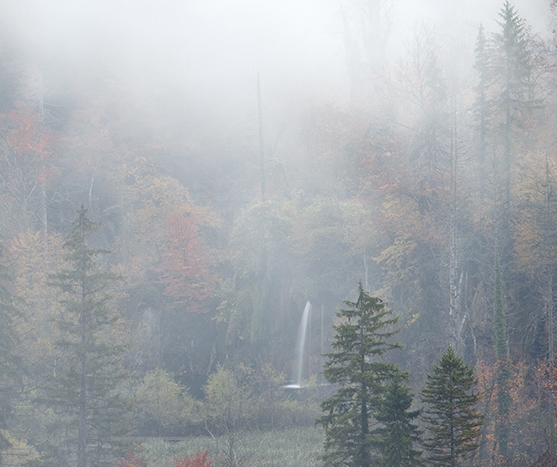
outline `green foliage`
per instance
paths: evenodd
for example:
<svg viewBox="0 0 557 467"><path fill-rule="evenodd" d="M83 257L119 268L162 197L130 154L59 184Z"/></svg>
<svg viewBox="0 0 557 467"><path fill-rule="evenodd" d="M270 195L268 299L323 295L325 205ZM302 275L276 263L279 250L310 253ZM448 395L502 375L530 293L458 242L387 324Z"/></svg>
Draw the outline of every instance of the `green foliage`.
<svg viewBox="0 0 557 467"><path fill-rule="evenodd" d="M500 28L499 32L494 34L487 50L488 58L483 60L479 55L478 60L484 61L484 69L487 68L489 83L491 128L494 132L492 139L495 145L503 148L503 167L508 182L509 172L517 136L521 133L528 116L528 112L541 104L541 100L535 98L535 81L533 77L533 53L534 43L523 20L515 9L509 2L505 1L499 14L500 18L497 22ZM506 187L508 193L509 187Z"/></svg>
<svg viewBox="0 0 557 467"><path fill-rule="evenodd" d="M476 382L473 369L465 364L462 358L457 356L453 348L449 347L443 354L438 363L427 376L427 381L422 391L423 413L422 418L425 423L428 434L422 443L427 453L427 461L432 465L438 467L455 467L461 463L469 453L477 449L479 445L477 441L483 421L483 417L475 408L480 399L480 394L472 390Z"/></svg>
<svg viewBox="0 0 557 467"><path fill-rule="evenodd" d="M218 433L227 433L236 432L247 427L255 409L252 399L252 390L249 384L245 381L240 380L233 372L220 366L217 371L210 376L204 389L205 395L204 412L206 424L209 429Z"/></svg>
<svg viewBox="0 0 557 467"><path fill-rule="evenodd" d="M496 381L496 386L497 414L495 426L495 438L497 445L498 452L503 456L508 456L509 452L508 446L510 439L510 420L512 404L511 387L512 366L509 357L497 361L494 370Z"/></svg>
<svg viewBox="0 0 557 467"><path fill-rule="evenodd" d="M59 354L55 370L48 382L44 402L67 421L63 422L62 443L58 447L67 461L60 460L60 466L67 462L83 467L90 463L101 465L107 463L118 443L114 442L114 436L121 433L125 424L124 416L128 410L128 404L119 390L119 386L126 377L123 368L124 345L120 336L115 333L118 316L112 309L110 292L114 282L119 280L119 276L100 268L96 258L108 251L89 247L90 236L100 226L87 218L87 211L82 206L64 245L65 267L52 275L52 282L59 292L60 314L57 323L60 333L60 339L56 344Z"/></svg>
<svg viewBox="0 0 557 467"><path fill-rule="evenodd" d="M258 431L243 433L243 450L249 454L242 459L241 467L316 467L316 457L322 453L323 437L322 431L317 429L296 427L287 429L262 432ZM174 460L190 456L192 452L209 450L208 457L215 459L214 466L221 466L226 464L226 454L217 448L226 442L226 436L212 438L208 437L192 437L180 442L166 442L160 439L147 439L140 446L141 457L146 467L175 467Z"/></svg>
<svg viewBox="0 0 557 467"><path fill-rule="evenodd" d="M474 124L478 136L477 141L477 152L478 166L477 170L481 192L483 198L485 188L486 166L486 155L487 137L489 130L489 106L487 94L490 80L490 60L488 50L488 45L483 26L480 25L477 38L475 52L475 62L474 66L478 74L478 83L475 88L476 98L473 107Z"/></svg>
<svg viewBox="0 0 557 467"><path fill-rule="evenodd" d="M490 138L494 151L493 165L496 177L502 178L495 190L500 190L503 197L496 201L500 210L498 222L501 252L510 251L511 232L508 225L511 194L511 171L518 148L524 144L524 131L530 118L532 109L540 106L542 101L535 98L535 81L533 77L534 68L533 63L534 42L524 21L509 2L505 1L499 15L498 23L500 31L494 34L487 50L478 50L487 54L487 58L483 58L478 55L477 59L484 62L483 66L487 69L489 86L487 92L489 96L488 103ZM502 260L505 267L508 259L504 256Z"/></svg>
<svg viewBox="0 0 557 467"><path fill-rule="evenodd" d="M8 421L12 415L13 405L13 399L16 394L16 386L18 378L18 369L20 364L20 360L15 351L18 340L14 324L14 319L18 314L15 306L17 301L10 291L10 278L6 267L3 261L3 248L0 244L0 451L7 449L10 445L6 431L8 427Z"/></svg>
<svg viewBox="0 0 557 467"><path fill-rule="evenodd" d="M336 334L332 344L334 352L326 355L327 361L325 365L324 374L328 381L339 386L336 393L322 402L321 407L326 414L316 420L325 430L325 448L327 452L323 457L326 466L338 466L342 465L358 467L369 466L372 460L373 439L370 433L370 420L375 416L381 403L385 384L397 371L394 365L376 359L383 356L388 350L400 347L387 341L396 333L387 329L398 320L390 317L392 313L379 298L372 297L367 294L360 283L358 300L354 302L345 301L347 308L340 310L336 315L343 321L335 326Z"/></svg>
<svg viewBox="0 0 557 467"><path fill-rule="evenodd" d="M319 412L319 404L321 400L318 389L315 375L302 382L303 389L294 397L283 387L286 380L286 375L275 370L271 365L267 363L254 373L250 383L254 386L251 399L254 409L252 419L248 425L253 429L265 430L272 429L278 429L291 426L311 426Z"/></svg>
<svg viewBox="0 0 557 467"><path fill-rule="evenodd" d="M525 109L533 103L533 91L534 83L531 78L533 70L532 51L532 42L528 35L527 29L524 21L510 2L505 1L499 14L500 20L497 21L501 31L493 36L492 65L493 79L499 86L501 91L496 102L507 112L515 113Z"/></svg>
<svg viewBox="0 0 557 467"><path fill-rule="evenodd" d="M290 424L307 424L322 391L313 374L294 395L283 390L301 305L310 299L324 310L325 330L340 299L365 272L365 289L372 288L401 314L400 339L408 349L396 357L419 383L446 343L447 298L467 316L460 333L475 360L491 360L494 341L498 360L494 368L489 442L494 432L500 453L505 453L506 424L510 420L535 420L545 403L535 398L531 379L519 388L508 374L509 348L517 362L524 354L530 362L553 351L555 223L551 219L555 173L555 54L539 43L509 1L504 3L495 35L477 33L475 106L471 109L471 83L465 82L471 64L457 40L436 46L435 31L419 27L408 48L408 65L393 67L387 61L370 76L363 68L351 99L319 95L318 86L310 103L295 91L274 98L265 119L267 192L265 203L252 194L260 179L251 151L250 116L234 105L234 123L227 122L226 104L214 113L194 92L177 92L172 86L152 85L152 72L128 86L126 60L105 60L108 68L95 67L94 80L66 79L92 74L72 66L65 70L61 54L42 54L38 64L31 62L11 34L19 28L7 27L0 47L0 133L4 151L0 154L0 229L6 239L13 284L0 282L0 428L8 428L14 440L26 440L44 454L50 448L58 452L50 465L58 466L75 462L74 439L88 430L75 422L82 391L74 391L84 354L97 384L85 385L93 410L92 426L103 410L120 405L111 397L119 391L121 344L129 335L136 342L126 366L147 375L132 392L143 434L187 433L198 420L214 433L238 433L238 429L276 429ZM127 274L126 301L118 312L132 324L115 321L109 294L91 299L105 304L91 311L97 318L98 340L81 345L77 276L57 277L59 287L46 290L46 271L56 271L61 260L56 232L64 232L79 196L104 223L94 239L117 252L105 259ZM404 381L397 389L391 376L344 384L336 402L347 401L346 413L336 412L340 445L362 434L348 430L364 406L358 393L363 384L369 393L369 440L374 461L396 464L411 444L403 435L396 437L403 444L388 454L390 417L381 412L399 407L409 436L414 422ZM345 2L347 22L362 24L361 37L368 46L375 43L386 4L377 0L362 8ZM493 238L498 237L507 298L508 330L498 283L493 304ZM319 346L317 313L310 324L308 367L315 371ZM14 334L11 304L1 302L5 291L24 297ZM536 445L540 437L511 435L508 450ZM448 153L467 155L458 159L458 183L449 185ZM11 418L14 373L20 373L24 385ZM185 383L199 398L204 384L209 397L204 402L194 401L185 392ZM35 410L30 403L36 396L51 402L47 411ZM539 107L538 90L548 93L546 114ZM16 333L21 361L11 360ZM48 55L61 59L62 67L50 65ZM91 65L91 56L84 55L78 67ZM56 306L55 290L61 296L63 313ZM469 135L473 115L478 133ZM20 13L7 9L4 21ZM528 170L537 167L527 189ZM459 232L449 246L449 230ZM369 66L353 56L349 62ZM364 363L382 361L377 354ZM111 428L114 419L97 425ZM455 198L449 195L449 186L456 188ZM226 361L227 377L219 368Z"/></svg>
<svg viewBox="0 0 557 467"><path fill-rule="evenodd" d="M147 373L142 380L135 394L136 399L135 406L138 413L140 432L143 436L165 436L181 434L186 430L199 422L200 414L199 403L187 393L187 389L175 382L171 374L158 368Z"/></svg>
<svg viewBox="0 0 557 467"><path fill-rule="evenodd" d="M322 196L308 197L295 194L291 199L269 199L264 203L255 203L246 208L234 223L228 248L233 256L236 291L236 298L233 308L223 317L229 322L228 339L238 345L251 344L254 359L259 359L258 351L264 347L273 365L278 368L284 367L286 350L293 343L286 337L295 335L298 320L293 313L299 306L301 296L308 298L318 296L326 303L331 297L345 297L353 280L357 280L367 232L369 225L369 209L360 202Z"/></svg>
<svg viewBox="0 0 557 467"><path fill-rule="evenodd" d="M420 412L417 410L411 411L413 396L409 387L404 384L408 377L402 373L395 373L390 383L385 389L385 393L375 419L383 425L372 433L376 440L376 444L381 454L379 464L383 467L416 467L422 465L421 452L415 449L415 445L419 443L421 434L415 422Z"/></svg>
<svg viewBox="0 0 557 467"><path fill-rule="evenodd" d="M509 357L508 335L504 299L504 291L498 253L496 253L495 264L495 293L494 316L494 323L495 345L496 357L498 361L495 369L497 385L497 417L495 429L495 435L499 453L504 456L508 456L509 428L508 422L512 401L510 390L511 365Z"/></svg>
<svg viewBox="0 0 557 467"><path fill-rule="evenodd" d="M17 439L6 430L2 430L1 434L7 440L9 447L2 452L2 466L19 467L27 467L40 460L39 452L31 445L24 440Z"/></svg>

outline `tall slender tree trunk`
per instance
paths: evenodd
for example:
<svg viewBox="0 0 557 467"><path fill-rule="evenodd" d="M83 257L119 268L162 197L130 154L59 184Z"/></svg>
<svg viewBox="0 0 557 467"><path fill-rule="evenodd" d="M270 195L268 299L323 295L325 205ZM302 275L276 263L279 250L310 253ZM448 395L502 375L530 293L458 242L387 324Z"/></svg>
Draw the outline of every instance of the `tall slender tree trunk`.
<svg viewBox="0 0 557 467"><path fill-rule="evenodd" d="M42 224L42 229L44 246L45 250L48 246L48 226L47 203L47 196L46 187L44 181L41 184L41 202Z"/></svg>
<svg viewBox="0 0 557 467"><path fill-rule="evenodd" d="M553 252L554 247L552 239L554 235L555 227L553 205L554 201L553 186L549 161L546 159L545 175L544 212L543 244L543 253L546 259L545 272L545 285L543 293L544 310L547 323L548 345L547 354L548 361L552 368L555 364L554 333L554 305L553 276L552 271L554 263Z"/></svg>
<svg viewBox="0 0 557 467"><path fill-rule="evenodd" d="M361 386L361 410L360 433L360 466L365 467L369 466L371 461L368 446L367 439L369 435L368 406L367 394L368 390L364 379L365 371L365 356L362 352L360 366L360 376L362 377ZM362 327L361 331L364 331Z"/></svg>
<svg viewBox="0 0 557 467"><path fill-rule="evenodd" d="M86 363L87 327L86 298L86 280L85 271L81 278L81 311L80 315L81 333L81 354L79 362L80 381L79 402L78 439L78 467L87 467L87 386L86 371L87 367ZM83 230L82 234L85 239L85 231Z"/></svg>
<svg viewBox="0 0 557 467"><path fill-rule="evenodd" d="M462 326L465 318L462 314L460 303L460 292L458 268L458 207L457 192L458 170L458 139L456 125L456 103L455 92L453 91L451 107L451 130L450 153L451 166L450 187L450 213L449 228L450 232L449 253L449 312L451 332L451 344L460 355L463 351Z"/></svg>
<svg viewBox="0 0 557 467"><path fill-rule="evenodd" d="M261 198L264 202L266 198L266 187L265 164L264 139L263 126L262 103L261 92L260 77L258 72L257 79L257 93L258 115L259 150L260 168L261 194Z"/></svg>

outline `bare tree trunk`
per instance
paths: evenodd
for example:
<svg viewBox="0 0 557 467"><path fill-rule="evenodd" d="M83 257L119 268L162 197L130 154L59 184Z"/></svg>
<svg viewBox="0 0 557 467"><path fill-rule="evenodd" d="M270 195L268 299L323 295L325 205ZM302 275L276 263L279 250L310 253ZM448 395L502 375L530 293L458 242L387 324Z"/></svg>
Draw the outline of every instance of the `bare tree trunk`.
<svg viewBox="0 0 557 467"><path fill-rule="evenodd" d="M81 280L81 311L80 315L81 335L81 351L79 367L80 377L79 410L78 433L78 467L87 467L87 392L86 369L87 319L85 307L86 297L86 290L85 275Z"/></svg>
<svg viewBox="0 0 557 467"><path fill-rule="evenodd" d="M554 340L554 306L553 277L552 270L554 262L553 253L554 246L552 239L555 228L553 204L553 183L549 161L546 158L545 181L543 188L545 188L544 199L545 204L544 209L543 244L543 254L546 259L546 262L544 270L545 276L544 280L545 284L542 294L543 294L544 312L547 322L548 344L548 361L553 368L555 357Z"/></svg>
<svg viewBox="0 0 557 467"><path fill-rule="evenodd" d="M41 185L41 194L42 202L41 200L42 220L42 225L43 229L42 229L44 245L45 249L47 248L48 244L48 227L47 204L47 196L45 183L43 182Z"/></svg>
<svg viewBox="0 0 557 467"><path fill-rule="evenodd" d="M449 258L449 301L450 335L451 345L453 345L458 354L462 354L463 348L462 329L465 317L461 316L460 292L461 286L458 271L458 230L457 226L458 218L458 205L457 192L458 170L458 142L456 124L456 103L455 92L453 91L451 107L451 143L450 150L451 169L450 188L450 222L449 227L450 231Z"/></svg>

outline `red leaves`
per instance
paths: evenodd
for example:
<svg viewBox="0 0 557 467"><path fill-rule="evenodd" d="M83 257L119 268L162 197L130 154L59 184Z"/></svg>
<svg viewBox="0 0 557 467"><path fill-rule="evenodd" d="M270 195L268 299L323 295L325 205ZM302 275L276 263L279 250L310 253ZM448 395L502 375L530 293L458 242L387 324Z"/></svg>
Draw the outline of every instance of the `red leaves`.
<svg viewBox="0 0 557 467"><path fill-rule="evenodd" d="M212 467L213 460L208 460L208 450L206 450L202 453L198 450L194 458L187 456L182 459L176 458L174 459L175 467ZM112 467L144 467L143 462L132 452L128 452L124 458L119 459L119 465Z"/></svg>
<svg viewBox="0 0 557 467"><path fill-rule="evenodd" d="M553 409L556 414L557 412L557 402L556 398L557 394L557 366L554 364L544 360L540 360L536 369L536 377L542 389L544 389L551 396L550 399L553 404Z"/></svg>
<svg viewBox="0 0 557 467"><path fill-rule="evenodd" d="M39 125L36 120L36 117L26 110L16 109L9 114L8 118L11 123L12 128L8 133L7 140L11 147L19 153L23 153L29 151L39 154L44 157L50 153L50 147L52 143L50 135L45 131L40 129Z"/></svg>
<svg viewBox="0 0 557 467"><path fill-rule="evenodd" d="M188 311L202 311L200 303L208 297L215 287L215 279L209 268L210 262L206 247L198 232L199 220L195 214L185 209L179 209L168 216L167 225L167 238L159 269L166 294L176 300L188 301Z"/></svg>
<svg viewBox="0 0 557 467"><path fill-rule="evenodd" d="M119 462L119 466L112 466L115 467L143 467L143 463L140 460L133 452L130 452L125 455L125 458L120 459Z"/></svg>
<svg viewBox="0 0 557 467"><path fill-rule="evenodd" d="M211 467L214 460L207 460L208 454L208 449L202 453L198 450L194 458L187 456L182 459L175 458L174 463L175 461L175 467Z"/></svg>

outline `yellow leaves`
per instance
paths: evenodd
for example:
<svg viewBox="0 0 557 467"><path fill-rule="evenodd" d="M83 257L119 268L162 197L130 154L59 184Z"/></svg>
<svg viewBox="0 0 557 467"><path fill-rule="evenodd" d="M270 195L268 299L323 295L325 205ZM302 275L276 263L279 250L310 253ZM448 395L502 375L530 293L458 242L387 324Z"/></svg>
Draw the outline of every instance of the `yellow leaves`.
<svg viewBox="0 0 557 467"><path fill-rule="evenodd" d="M516 261L519 269L533 276L543 266L554 260L557 250L555 233L557 229L557 166L546 154L523 154L520 166L515 170L516 188L516 203L518 207L518 218L514 229Z"/></svg>
<svg viewBox="0 0 557 467"><path fill-rule="evenodd" d="M147 425L154 421L164 430L170 432L183 429L184 425L196 423L200 411L199 402L194 400L188 393L186 388L176 383L173 379L171 374L158 368L147 373L138 388L136 394L136 402L140 420Z"/></svg>
<svg viewBox="0 0 557 467"><path fill-rule="evenodd" d="M535 414L538 403L537 395L532 393L531 386L526 384L527 378L531 378L531 369L525 361L512 362L504 360L491 365L483 361L479 362L476 369L476 374L478 381L478 387L482 395L484 410L488 413L484 413L486 422L484 426L484 449L493 456L497 450L495 433L498 414L498 392L499 388L497 379L500 372L500 365L510 365L509 387L502 389L508 391L512 401L512 405L509 415L508 425L511 430L511 437L518 448L524 440L524 431L536 432L533 426L538 424L538 420L533 419L532 414ZM525 439L531 439L532 433Z"/></svg>
<svg viewBox="0 0 557 467"><path fill-rule="evenodd" d="M15 236L7 245L6 252L11 264L13 275L14 293L22 299L20 306L23 318L18 318L16 322L17 331L21 337L18 351L21 355L26 366L37 371L43 369L51 363L53 356L53 343L56 338L57 332L54 322L57 310L54 290L48 285L49 281L48 276L53 271L57 270L60 262L63 239L55 234L50 235L46 243L39 231L32 233L21 233Z"/></svg>
<svg viewBox="0 0 557 467"><path fill-rule="evenodd" d="M188 300L188 311L206 311L202 305L203 300L209 297L215 286L216 279L210 270L210 258L208 254L208 249L198 233L199 220L188 210L182 207L169 215L166 227L167 233L160 264L158 268L161 274L161 281L165 288L165 293L177 301Z"/></svg>
<svg viewBox="0 0 557 467"><path fill-rule="evenodd" d="M380 264L382 264L392 269L403 269L405 263L416 247L416 242L409 237L411 236L398 236L391 245L381 252L374 260Z"/></svg>
<svg viewBox="0 0 557 467"><path fill-rule="evenodd" d="M213 253L202 240L199 230L200 226L211 227L219 227L220 220L206 208L195 205L186 188L176 179L170 176L156 173L151 160L140 156L130 163L123 164L119 175L127 234L126 255L129 259L127 266L127 275L132 283L142 280L146 270L157 270L162 272L167 293L174 298L197 297L206 296L214 283L214 279L209 273Z"/></svg>
<svg viewBox="0 0 557 467"><path fill-rule="evenodd" d="M26 441L21 439L18 439L6 430L1 430L2 434L10 444L10 447L2 451L2 464L11 467L26 467L31 462L35 463L39 461L40 457L36 449L32 446L28 445Z"/></svg>
<svg viewBox="0 0 557 467"><path fill-rule="evenodd" d="M58 234L51 234L45 242L41 232L30 232L28 233L20 233L14 236L7 245L7 252L14 271L14 283L17 293L27 299L33 291L42 294L46 279L46 275L56 269L60 262L60 258L59 254L63 240Z"/></svg>
<svg viewBox="0 0 557 467"><path fill-rule="evenodd" d="M409 235L400 235L374 259L383 269L388 279L385 281L386 287L377 293L389 299L392 296L391 289L405 282L414 282L417 278L419 273L414 254L417 244Z"/></svg>
<svg viewBox="0 0 557 467"><path fill-rule="evenodd" d="M530 274L533 274L539 267L539 262L542 245L540 244L538 236L539 232L534 222L530 222L523 217L515 229L515 248L517 263L520 270L526 271Z"/></svg>

